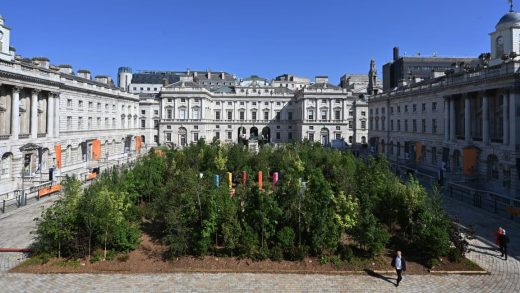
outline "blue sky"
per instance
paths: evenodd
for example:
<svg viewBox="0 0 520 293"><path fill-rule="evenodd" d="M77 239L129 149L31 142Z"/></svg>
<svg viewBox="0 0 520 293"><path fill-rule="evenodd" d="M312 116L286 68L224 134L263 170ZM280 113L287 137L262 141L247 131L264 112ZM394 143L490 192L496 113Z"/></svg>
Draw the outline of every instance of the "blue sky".
<svg viewBox="0 0 520 293"><path fill-rule="evenodd" d="M489 34L508 7L507 0L315 0L267 0L259 1L237 0L182 0L84 0L80 1L62 0L1 0L0 11L8 26L12 28L12 45L25 57L46 56L55 64L71 64L74 69L89 69L95 74L109 74L115 77L118 66L129 66L134 69L179 70L192 69L226 71L242 77L255 74L270 78L285 72L312 78L316 75L328 75L335 84L343 73L364 73L368 71L370 58L375 58L380 76L382 65L392 59L392 47L399 46L402 54L414 55L419 51L422 55L457 56L476 56L489 50Z"/></svg>

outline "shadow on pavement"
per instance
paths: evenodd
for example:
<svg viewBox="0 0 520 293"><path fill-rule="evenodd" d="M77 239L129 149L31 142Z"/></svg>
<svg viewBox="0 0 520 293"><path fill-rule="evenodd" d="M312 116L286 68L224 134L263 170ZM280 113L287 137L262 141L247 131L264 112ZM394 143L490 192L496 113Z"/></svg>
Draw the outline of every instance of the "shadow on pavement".
<svg viewBox="0 0 520 293"><path fill-rule="evenodd" d="M391 284L396 285L397 284L390 280L394 280L394 278L392 278L386 277L373 271L374 270L365 269L364 270L368 275L385 281L391 283Z"/></svg>

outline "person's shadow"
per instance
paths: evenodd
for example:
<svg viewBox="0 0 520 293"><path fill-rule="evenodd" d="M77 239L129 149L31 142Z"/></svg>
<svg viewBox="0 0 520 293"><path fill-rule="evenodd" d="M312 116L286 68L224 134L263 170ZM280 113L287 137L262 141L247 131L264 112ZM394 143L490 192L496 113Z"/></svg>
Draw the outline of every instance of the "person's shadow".
<svg viewBox="0 0 520 293"><path fill-rule="evenodd" d="M370 276L381 279L394 285L396 285L396 283L390 281L395 279L393 278L386 277L373 271L373 270L368 269L364 269L365 272Z"/></svg>

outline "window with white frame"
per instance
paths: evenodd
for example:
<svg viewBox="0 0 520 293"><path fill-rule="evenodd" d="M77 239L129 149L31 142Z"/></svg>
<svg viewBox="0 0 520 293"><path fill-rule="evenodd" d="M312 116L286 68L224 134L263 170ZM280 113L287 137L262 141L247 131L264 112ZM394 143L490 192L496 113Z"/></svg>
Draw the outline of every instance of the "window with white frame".
<svg viewBox="0 0 520 293"><path fill-rule="evenodd" d="M195 119L200 119L200 109L198 108L194 108L192 111L192 118Z"/></svg>
<svg viewBox="0 0 520 293"><path fill-rule="evenodd" d="M5 179L10 178L11 171L11 167L12 155L10 154L4 154L1 159L1 168L0 179Z"/></svg>

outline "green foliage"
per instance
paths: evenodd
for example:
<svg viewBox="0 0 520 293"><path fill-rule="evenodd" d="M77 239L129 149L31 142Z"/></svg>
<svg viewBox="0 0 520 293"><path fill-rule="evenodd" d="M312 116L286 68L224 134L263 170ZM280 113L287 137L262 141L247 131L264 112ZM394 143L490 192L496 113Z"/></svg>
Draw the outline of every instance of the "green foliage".
<svg viewBox="0 0 520 293"><path fill-rule="evenodd" d="M162 230L163 241L169 245L169 252L172 257L184 255L217 255L246 257L254 259L295 260L310 256L317 256L328 263L338 265L343 261L354 261L354 254L346 239L370 256L382 253L392 234L411 247L422 251L427 261L431 262L450 252L450 222L441 208L438 195L429 196L421 185L413 178L404 183L390 171L388 162L382 156L360 160L349 153L323 148L319 143L307 142L276 147L265 145L255 154L242 145L221 145L217 140L208 145L202 139L184 149L164 150L164 156L157 156L153 152L137 161L132 169L115 169L103 173L97 181L84 191L77 179L69 179L64 182L64 197L43 213L38 225L36 235L39 250L55 254L86 255L97 250L92 259L107 259L113 257L112 252L127 252L137 247L140 237L139 224L142 217ZM263 172L263 188L259 191L257 171ZM226 172L233 174L233 191L229 189ZM274 172L279 172L280 179L275 187L271 177ZM221 186L215 186L214 175L221 175ZM240 177L243 171L247 172L248 180L244 185ZM99 256L99 249L104 252Z"/></svg>

